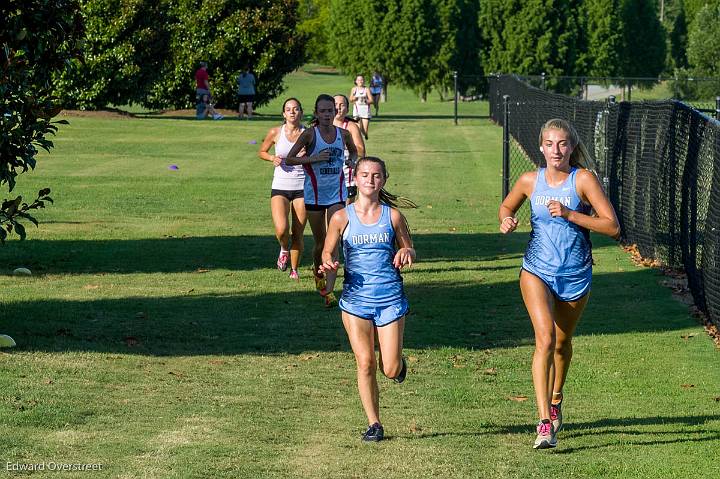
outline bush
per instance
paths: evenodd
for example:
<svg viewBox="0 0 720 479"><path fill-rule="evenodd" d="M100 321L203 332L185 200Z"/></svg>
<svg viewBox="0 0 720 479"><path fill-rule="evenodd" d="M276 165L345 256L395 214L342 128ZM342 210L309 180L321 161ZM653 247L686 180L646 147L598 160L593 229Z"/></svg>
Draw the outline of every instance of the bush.
<svg viewBox="0 0 720 479"><path fill-rule="evenodd" d="M60 110L60 105L54 93L53 75L66 67L68 61L80 57L78 41L83 30L76 1L70 0L7 0L0 5L0 13L5 23L0 33L0 56L3 72L0 82L2 97L0 102L0 184L12 191L16 185L16 179L19 174L35 168L38 147L50 151L54 144L47 137L58 130L52 119ZM37 225L36 220L29 214L31 210L44 207L46 201L52 201L48 196L50 190L46 188L39 192L38 197L33 203L28 204L22 201L22 195L10 200L4 200L0 206L0 240L4 241L8 232L15 231L21 238L25 238L25 230L19 219L25 219Z"/></svg>
<svg viewBox="0 0 720 479"><path fill-rule="evenodd" d="M297 0L129 0L119 2L112 0L81 0L83 17L87 26L85 38L85 61L78 62L76 72L61 76L61 88L66 105L84 108L94 108L135 103L154 109L185 108L192 106L195 100L194 75L200 61L208 62L214 99L219 106L234 106L236 102L236 77L247 63L257 78L258 90L255 103L259 106L280 94L283 89L282 78L303 64L305 37L297 33Z"/></svg>

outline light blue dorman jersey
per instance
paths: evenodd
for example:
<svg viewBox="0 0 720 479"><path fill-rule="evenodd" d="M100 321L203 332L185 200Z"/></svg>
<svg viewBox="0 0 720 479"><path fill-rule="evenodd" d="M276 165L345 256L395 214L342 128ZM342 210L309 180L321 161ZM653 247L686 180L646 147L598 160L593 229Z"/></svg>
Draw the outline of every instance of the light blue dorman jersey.
<svg viewBox="0 0 720 479"><path fill-rule="evenodd" d="M355 212L354 203L345 208L348 216L348 224L343 233L343 252L345 260L345 273L342 297L346 302L371 306L380 306L392 304L404 297L403 282L399 270L392 265L396 252L395 233L391 220L391 207L382 204L382 213L377 223L370 225L361 223Z"/></svg>
<svg viewBox="0 0 720 479"><path fill-rule="evenodd" d="M585 271L592 267L592 247L588 230L560 217L552 217L546 205L552 200L558 201L569 209L586 214L590 214L590 207L582 202L576 191L576 175L578 170L574 166L564 183L556 187L548 186L545 176L545 168L539 168L534 190L530 198L531 206L531 230L529 243L523 261L523 267L531 271L535 270L547 275L564 276L576 275Z"/></svg>

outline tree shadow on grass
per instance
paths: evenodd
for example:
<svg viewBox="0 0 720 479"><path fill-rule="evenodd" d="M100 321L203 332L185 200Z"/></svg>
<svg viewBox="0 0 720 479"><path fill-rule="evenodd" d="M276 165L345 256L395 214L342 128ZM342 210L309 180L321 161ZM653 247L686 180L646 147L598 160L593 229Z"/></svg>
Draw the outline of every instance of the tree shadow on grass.
<svg viewBox="0 0 720 479"><path fill-rule="evenodd" d="M155 239L123 240L30 240L23 242L9 242L0 249L0 261L8 273L18 267L28 267L35 275L56 274L93 274L178 273L220 269L236 271L249 271L273 267L277 258L278 243L273 236L236 236L170 237ZM415 234L414 240L422 262L493 261L502 257L520 257L527 241L522 234L506 237L499 234ZM313 242L306 234L304 262L308 263Z"/></svg>
<svg viewBox="0 0 720 479"><path fill-rule="evenodd" d="M223 275L226 286L239 292L232 294L201 294L192 290L170 297L134 297L71 301L61 299L18 301L6 304L0 322L0 331L14 337L21 351L87 351L165 356L170 355L295 354L308 351L349 351L338 309L326 310L307 279L299 284L291 284L285 292L243 293L248 290L247 279L233 273L216 273ZM406 289L412 308L407 320L405 342L406 348L430 348L447 347L482 349L533 344L533 332L521 300L517 281L488 283L481 277L467 282L446 282L414 283L412 273L408 273ZM657 291L650 286L655 273L651 269L636 272L596 275L596 292L578 329L578 335L660 331L686 328L689 322L683 305L678 304L677 314L669 314L666 300L654 305L649 293ZM658 308L662 308L662 321L648 321L647 316ZM617 317L612 314L612 308L617 308ZM104 289L92 289L101 295Z"/></svg>

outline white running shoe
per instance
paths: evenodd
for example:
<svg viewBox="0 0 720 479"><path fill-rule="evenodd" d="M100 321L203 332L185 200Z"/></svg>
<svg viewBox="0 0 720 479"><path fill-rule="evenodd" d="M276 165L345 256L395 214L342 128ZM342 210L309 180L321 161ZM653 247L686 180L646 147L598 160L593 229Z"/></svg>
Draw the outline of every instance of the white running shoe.
<svg viewBox="0 0 720 479"><path fill-rule="evenodd" d="M277 262L277 266L280 271L285 271L287 270L288 262L290 258L289 252L285 251L281 251L279 254Z"/></svg>
<svg viewBox="0 0 720 479"><path fill-rule="evenodd" d="M537 426L537 436L535 440L533 448L538 449L542 449L553 448L557 446L557 439L551 420L546 419L539 422Z"/></svg>
<svg viewBox="0 0 720 479"><path fill-rule="evenodd" d="M563 425L562 410L562 401L557 404L551 404L550 409L550 418L556 434L561 430Z"/></svg>

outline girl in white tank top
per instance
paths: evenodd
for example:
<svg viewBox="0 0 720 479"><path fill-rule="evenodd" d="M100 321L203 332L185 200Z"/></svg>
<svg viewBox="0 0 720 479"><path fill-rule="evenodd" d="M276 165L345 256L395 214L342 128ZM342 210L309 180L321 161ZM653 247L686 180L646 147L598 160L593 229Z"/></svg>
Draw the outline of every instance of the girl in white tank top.
<svg viewBox="0 0 720 479"><path fill-rule="evenodd" d="M286 124L282 124L275 145L275 155L281 159L281 163L275 167L272 185L273 190L295 191L303 189L305 174L301 165L287 165L284 160L295 142L288 140L285 131ZM300 126L300 132L304 131L304 127Z"/></svg>
<svg viewBox="0 0 720 479"><path fill-rule="evenodd" d="M373 100L368 89L365 87L364 78L362 75L358 75L355 81L355 85L352 89L350 95L350 100L353 104L353 115L359 122L360 128L366 140L368 139L369 120L371 116L370 111L370 106L373 102Z"/></svg>
<svg viewBox="0 0 720 479"><path fill-rule="evenodd" d="M338 94L334 96L336 111L336 115L334 119L333 124L349 132L357 150L357 157L360 158L366 156L365 144L358 124L350 118L346 116L348 112L349 102L348 98L342 94ZM352 202L356 192L354 178L354 163L350 159L349 151L346 146L345 151L345 157L344 174L348 191L348 203Z"/></svg>
<svg viewBox="0 0 720 479"><path fill-rule="evenodd" d="M290 279L299 280L298 268L303 249L303 235L307 216L303 197L304 171L301 165L287 165L285 159L304 129L301 124L303 117L302 107L297 99L291 98L285 101L282 112L285 122L282 126L270 128L259 150L259 157L275 165L271 191L271 211L275 231L280 247L277 263L278 270L285 271L290 263ZM269 150L274 145L275 155L270 155ZM292 221L287 220L290 214Z"/></svg>

